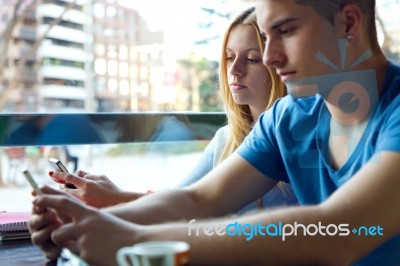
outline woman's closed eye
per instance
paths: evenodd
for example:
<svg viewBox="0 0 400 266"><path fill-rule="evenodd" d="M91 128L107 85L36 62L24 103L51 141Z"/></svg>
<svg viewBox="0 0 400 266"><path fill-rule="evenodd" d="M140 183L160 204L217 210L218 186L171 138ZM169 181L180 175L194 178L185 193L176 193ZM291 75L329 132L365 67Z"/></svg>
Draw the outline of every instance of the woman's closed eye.
<svg viewBox="0 0 400 266"><path fill-rule="evenodd" d="M256 64L261 62L261 59L257 58L247 58L247 60L249 63Z"/></svg>
<svg viewBox="0 0 400 266"><path fill-rule="evenodd" d="M231 62L235 61L234 60L234 58L232 57L226 57L226 61Z"/></svg>

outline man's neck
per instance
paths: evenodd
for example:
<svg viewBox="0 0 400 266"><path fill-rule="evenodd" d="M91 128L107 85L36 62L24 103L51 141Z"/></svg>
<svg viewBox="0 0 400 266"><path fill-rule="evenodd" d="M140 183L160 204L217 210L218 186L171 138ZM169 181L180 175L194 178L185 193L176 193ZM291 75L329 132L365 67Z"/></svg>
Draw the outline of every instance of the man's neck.
<svg viewBox="0 0 400 266"><path fill-rule="evenodd" d="M384 87L384 83L386 75L388 65L388 61L386 57L382 54L382 55L376 58L376 64L374 65L378 66L375 68L377 75L378 94L381 95L383 92L385 88Z"/></svg>
<svg viewBox="0 0 400 266"><path fill-rule="evenodd" d="M335 119L331 119L330 123L329 146L329 151L332 159L331 166L336 170L340 169L345 163L353 152L357 146L364 132L367 125L367 121L365 120L362 122L352 125L346 125L339 123Z"/></svg>
<svg viewBox="0 0 400 266"><path fill-rule="evenodd" d="M356 125L368 121L370 116L375 108L377 103L379 102L379 96L383 93L384 89L384 81L388 63L386 58L383 55L375 56L367 61L369 62L364 64L356 70L364 70L373 69L376 74L376 87L368 90L364 88L362 89L361 93L357 93L355 89L353 96L348 104L355 104L357 107L356 111L352 112L344 110L346 106L343 106L343 102L335 100L325 99L326 104L328 109L332 116L335 120L340 122L345 125Z"/></svg>
<svg viewBox="0 0 400 266"><path fill-rule="evenodd" d="M380 96L384 90L384 81L388 62L384 56L376 57L374 61L369 61L370 65L365 65L356 71L373 69L376 75L375 86L369 84L364 87L360 84L350 88L346 94L346 89L339 97L345 100L339 101L337 96L334 100L330 100L328 96L325 100L326 105L332 117L330 123L329 148L332 160L332 167L337 170L345 163L353 152L365 130L372 114L378 102Z"/></svg>

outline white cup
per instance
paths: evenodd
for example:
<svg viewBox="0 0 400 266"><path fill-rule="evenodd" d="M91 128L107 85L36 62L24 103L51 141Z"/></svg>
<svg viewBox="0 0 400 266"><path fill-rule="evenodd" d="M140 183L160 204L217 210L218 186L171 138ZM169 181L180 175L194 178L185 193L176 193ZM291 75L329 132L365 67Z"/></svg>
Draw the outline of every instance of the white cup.
<svg viewBox="0 0 400 266"><path fill-rule="evenodd" d="M119 266L187 266L189 262L189 257L190 247L188 243L179 241L153 241L151 242L146 242L137 244L131 247L124 247L118 250L117 255L117 261Z"/></svg>

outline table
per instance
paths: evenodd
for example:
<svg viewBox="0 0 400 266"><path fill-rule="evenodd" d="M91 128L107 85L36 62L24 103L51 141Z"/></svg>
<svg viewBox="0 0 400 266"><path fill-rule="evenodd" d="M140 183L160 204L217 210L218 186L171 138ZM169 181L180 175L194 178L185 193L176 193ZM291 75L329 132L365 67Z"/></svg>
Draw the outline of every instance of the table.
<svg viewBox="0 0 400 266"><path fill-rule="evenodd" d="M41 250L36 246L32 244L30 240L18 240L14 241L8 241L0 242L0 265L24 266L28 265L37 266L56 266L58 262L47 260Z"/></svg>

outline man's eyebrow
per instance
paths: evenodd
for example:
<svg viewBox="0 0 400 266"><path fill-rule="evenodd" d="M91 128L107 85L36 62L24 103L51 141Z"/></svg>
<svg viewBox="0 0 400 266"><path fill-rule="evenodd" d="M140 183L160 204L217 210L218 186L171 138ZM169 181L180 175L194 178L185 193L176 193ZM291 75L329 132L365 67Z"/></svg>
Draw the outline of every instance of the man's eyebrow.
<svg viewBox="0 0 400 266"><path fill-rule="evenodd" d="M271 26L269 28L272 30L274 30L285 24L289 23L293 21L297 21L299 19L295 18L286 18L284 19L278 20L271 24ZM266 38L266 32L265 32L260 29L260 35Z"/></svg>
<svg viewBox="0 0 400 266"><path fill-rule="evenodd" d="M275 29L285 24L290 22L298 20L295 18L286 18L284 19L283 19L276 21L275 22L271 24L270 29Z"/></svg>

